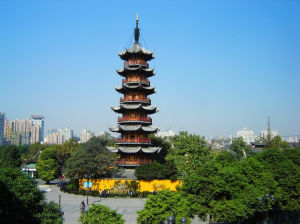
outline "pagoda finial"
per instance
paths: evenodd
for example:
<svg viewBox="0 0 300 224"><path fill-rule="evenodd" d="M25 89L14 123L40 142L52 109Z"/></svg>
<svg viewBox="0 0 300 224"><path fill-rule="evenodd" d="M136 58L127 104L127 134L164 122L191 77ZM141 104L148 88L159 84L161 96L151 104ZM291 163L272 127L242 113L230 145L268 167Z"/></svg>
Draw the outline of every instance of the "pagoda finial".
<svg viewBox="0 0 300 224"><path fill-rule="evenodd" d="M138 21L139 21L138 17L138 13L137 12L136 21L136 27L134 33L135 39L135 43L138 43L139 41L139 34L140 36L138 25Z"/></svg>

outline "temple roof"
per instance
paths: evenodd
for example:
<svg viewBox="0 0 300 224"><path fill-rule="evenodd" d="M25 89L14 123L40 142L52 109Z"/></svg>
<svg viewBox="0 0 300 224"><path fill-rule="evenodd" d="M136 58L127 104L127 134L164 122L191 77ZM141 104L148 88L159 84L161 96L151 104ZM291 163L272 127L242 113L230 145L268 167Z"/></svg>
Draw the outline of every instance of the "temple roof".
<svg viewBox="0 0 300 224"><path fill-rule="evenodd" d="M136 73L147 75L145 76L150 77L154 75L155 75L154 69L152 68L145 68L145 67L141 65L138 65L134 67L125 66L123 69L118 69L116 70L119 75L126 77L127 74L132 74L132 72L138 72Z"/></svg>
<svg viewBox="0 0 300 224"><path fill-rule="evenodd" d="M158 128L154 128L150 126L134 125L118 125L118 126L110 128L109 129L113 132L132 131L141 131L149 133L154 133L158 131Z"/></svg>
<svg viewBox="0 0 300 224"><path fill-rule="evenodd" d="M152 114L158 112L158 108L155 106L144 106L141 104L120 104L120 106L112 106L111 109L116 112L119 113L123 113L124 111L131 110L140 110L144 111L149 114Z"/></svg>
<svg viewBox="0 0 300 224"><path fill-rule="evenodd" d="M260 139L254 142L251 142L252 145L257 146L266 146L267 144L264 139L260 138Z"/></svg>
<svg viewBox="0 0 300 224"><path fill-rule="evenodd" d="M155 57L153 53L153 51L148 51L150 50L145 49L137 42L135 42L131 48L124 50L126 51L120 52L118 54L122 60L126 60L126 61L133 57L139 57L143 58L148 61L149 60L154 59Z"/></svg>
<svg viewBox="0 0 300 224"><path fill-rule="evenodd" d="M141 151L145 153L155 153L155 152L159 153L161 149L160 147L142 147L138 146L134 147L122 147L124 146L116 147L110 147L106 146L109 151L114 153L118 152L129 153L137 153Z"/></svg>
<svg viewBox="0 0 300 224"><path fill-rule="evenodd" d="M121 86L123 87L115 87L116 91L118 91L120 93L125 93L127 91L137 90L141 90L147 94L152 94L156 92L156 91L154 86L145 86L140 83L135 85L129 85L125 83Z"/></svg>

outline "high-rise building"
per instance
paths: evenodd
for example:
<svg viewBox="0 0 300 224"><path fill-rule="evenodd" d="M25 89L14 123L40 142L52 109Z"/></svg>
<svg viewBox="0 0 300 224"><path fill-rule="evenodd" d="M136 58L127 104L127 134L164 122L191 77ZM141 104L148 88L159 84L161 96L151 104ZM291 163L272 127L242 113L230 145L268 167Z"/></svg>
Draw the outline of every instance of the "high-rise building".
<svg viewBox="0 0 300 224"><path fill-rule="evenodd" d="M279 135L279 132L276 130L269 130L271 131L267 130L263 130L261 131L260 132L260 137L266 139L266 141L269 137L267 136L271 135L270 136L271 141L274 137Z"/></svg>
<svg viewBox="0 0 300 224"><path fill-rule="evenodd" d="M2 112L0 112L0 145L4 145L4 138L5 122L5 114Z"/></svg>
<svg viewBox="0 0 300 224"><path fill-rule="evenodd" d="M241 130L237 131L237 137L242 137L242 138L246 143L250 145L252 141L253 143L255 140L254 132L251 130L246 129L248 128L244 128Z"/></svg>
<svg viewBox="0 0 300 224"><path fill-rule="evenodd" d="M150 163L153 158L153 153L156 153L160 151L160 147L155 147L151 146L151 139L149 138L149 134L158 132L158 128L151 127L152 123L152 119L147 115L156 113L158 111L157 107L151 105L151 101L148 95L155 93L155 88L151 86L148 78L154 75L154 69L149 67L148 61L154 59L153 52L145 49L140 45L139 40L140 31L138 25L138 16L136 22L136 27L134 33L135 41L132 47L119 54L120 58L125 61L123 69L118 69L117 72L119 75L124 77L121 87L116 87L116 91L124 95L124 97L120 99L120 105L112 107L113 111L122 115L122 116L118 118L118 126L109 129L113 132L120 133L120 137L115 140L118 147L106 147L112 152L119 153L119 160L116 162L118 166L122 166L129 167L138 166L143 163Z"/></svg>
<svg viewBox="0 0 300 224"><path fill-rule="evenodd" d="M165 137L169 138L175 136L176 133L172 130L170 130L168 131L163 132L161 131L156 134L156 136L163 138Z"/></svg>
<svg viewBox="0 0 300 224"><path fill-rule="evenodd" d="M73 130L69 129L71 128L66 127L64 128L60 128L57 133L61 135L62 137L63 135L63 142L67 141L68 140L73 138Z"/></svg>
<svg viewBox="0 0 300 224"><path fill-rule="evenodd" d="M45 143L50 144L56 144L60 145L64 143L64 139L63 135L60 134L56 132L55 132L51 133L52 134L46 136L45 141Z"/></svg>
<svg viewBox="0 0 300 224"><path fill-rule="evenodd" d="M33 127L32 125L31 132L31 136L30 140L31 144L37 143L42 141L40 141L41 139L41 135L40 137L41 131L40 132L41 127L38 125L34 125Z"/></svg>
<svg viewBox="0 0 300 224"><path fill-rule="evenodd" d="M84 143L88 141L89 141L90 138L96 135L92 132L85 129L83 129L80 135L80 143Z"/></svg>
<svg viewBox="0 0 300 224"><path fill-rule="evenodd" d="M33 115L30 120L29 118L28 118L24 120L16 119L15 120L11 122L7 120L5 120L5 127L4 134L5 140L8 144L21 145L27 145L43 141L44 127L44 117L39 115Z"/></svg>
<svg viewBox="0 0 300 224"><path fill-rule="evenodd" d="M31 117L32 127L37 126L32 130L35 134L35 137L31 140L34 140L30 143L43 142L44 140L44 117L40 115L32 115ZM39 133L36 133L36 131L39 131ZM37 128L38 127L40 128Z"/></svg>
<svg viewBox="0 0 300 224"><path fill-rule="evenodd" d="M5 120L5 139L8 144L19 145L28 145L31 143L30 141L32 125L30 119L28 118L25 120L23 120L17 119L11 122L10 122L7 120Z"/></svg>

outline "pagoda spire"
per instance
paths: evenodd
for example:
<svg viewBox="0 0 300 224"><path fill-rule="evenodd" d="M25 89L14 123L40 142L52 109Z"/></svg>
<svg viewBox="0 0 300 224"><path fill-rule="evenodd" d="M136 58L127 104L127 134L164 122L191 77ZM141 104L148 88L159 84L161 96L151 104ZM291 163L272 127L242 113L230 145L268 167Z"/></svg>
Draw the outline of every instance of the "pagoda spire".
<svg viewBox="0 0 300 224"><path fill-rule="evenodd" d="M140 33L138 26L138 20L139 22L138 14L137 12L136 21L136 27L134 33L135 39L135 43L139 43L139 39Z"/></svg>

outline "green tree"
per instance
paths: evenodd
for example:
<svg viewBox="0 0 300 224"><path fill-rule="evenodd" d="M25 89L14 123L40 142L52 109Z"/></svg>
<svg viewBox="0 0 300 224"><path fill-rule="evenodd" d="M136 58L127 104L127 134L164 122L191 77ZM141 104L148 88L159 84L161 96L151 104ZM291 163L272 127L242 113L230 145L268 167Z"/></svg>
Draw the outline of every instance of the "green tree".
<svg viewBox="0 0 300 224"><path fill-rule="evenodd" d="M0 209L1 207L0 223L31 224L49 223L62 224L63 222L63 214L59 207L54 202L46 203L43 193L38 189L35 182L27 175L21 172L20 170L11 168L2 168L0 171Z"/></svg>
<svg viewBox="0 0 300 224"><path fill-rule="evenodd" d="M71 139L67 141L62 145L57 145L55 146L56 152L57 157L59 165L61 168L65 167L67 159L70 158L71 154L76 151L80 149L81 145L76 141L73 139Z"/></svg>
<svg viewBox="0 0 300 224"><path fill-rule="evenodd" d="M21 158L20 153L16 146L11 145L9 146L5 146L1 148L0 149L0 168L6 168L4 167L13 168L19 168L21 164Z"/></svg>
<svg viewBox="0 0 300 224"><path fill-rule="evenodd" d="M51 201L48 203L45 202L42 204L43 206L42 212L37 215L38 219L41 220L40 224L63 224L64 219L63 218L63 213L60 208L59 205L52 201Z"/></svg>
<svg viewBox="0 0 300 224"><path fill-rule="evenodd" d="M251 149L251 146L247 145L245 141L244 142L242 138L237 138L236 140L235 138L230 146L230 150L236 153L237 158L241 159L244 158L248 157L252 155L253 155L253 153Z"/></svg>
<svg viewBox="0 0 300 224"><path fill-rule="evenodd" d="M39 155L38 162L36 167L38 174L41 179L47 181L45 182L49 183L49 181L56 179L59 175L59 167L58 163L55 149L49 148L47 148Z"/></svg>
<svg viewBox="0 0 300 224"><path fill-rule="evenodd" d="M285 149L289 148L289 146L287 142L286 141L282 141L281 137L279 136L275 136L270 142L267 146L267 148L272 148Z"/></svg>
<svg viewBox="0 0 300 224"><path fill-rule="evenodd" d="M299 182L300 178L299 153L298 149L291 149L281 150L277 148L272 149L268 149L258 154L257 158L264 164L265 169L272 173L280 188L282 193L277 199L278 205L280 210L285 211L296 211L300 209L300 186Z"/></svg>
<svg viewBox="0 0 300 224"><path fill-rule="evenodd" d="M160 137L158 137L153 134L150 135L151 140L151 144L155 147L159 147L161 148L159 153L155 153L152 158L160 163L164 164L166 162L165 159L165 158L168 153L171 146L169 142L165 139Z"/></svg>
<svg viewBox="0 0 300 224"><path fill-rule="evenodd" d="M164 190L159 192L155 195L149 195L143 210L137 212L138 216L137 221L140 224L144 224L148 223L155 224L160 224L170 216L173 216L175 211L176 219L176 223L181 223L180 221L184 216L188 221L188 223L191 223L192 214L198 209L195 208L196 202L195 204L194 196L187 194L183 192L172 192L168 190Z"/></svg>
<svg viewBox="0 0 300 224"><path fill-rule="evenodd" d="M186 192L194 195L199 205L197 214L204 219L209 214L214 222L233 222L245 220L252 216L257 209L261 211L265 208L259 203L259 199L267 193L280 197L281 193L277 186L277 183L270 172L265 170L263 164L254 158L250 158L240 161L229 163L223 161L229 161L218 158L220 155L224 158L225 154L220 154L213 160L201 167L194 173L188 176L184 179L184 183L182 189ZM269 204L269 209L271 209L273 205Z"/></svg>
<svg viewBox="0 0 300 224"><path fill-rule="evenodd" d="M116 155L110 152L106 148L107 138L102 136L103 137L94 137L92 138L78 150L72 153L71 157L67 160L66 165L64 172L66 176L72 179L76 179L83 178L88 175L92 178L111 177L114 175L118 175L118 169L114 168L114 162L116 159Z"/></svg>
<svg viewBox="0 0 300 224"><path fill-rule="evenodd" d="M92 204L92 205L89 209L89 211L82 214L81 215L79 219L79 222L83 224L123 224L126 222L125 221L122 217L122 215L118 214L115 210L111 210L111 209L103 205L99 204L95 205L96 204Z"/></svg>
<svg viewBox="0 0 300 224"><path fill-rule="evenodd" d="M172 143L173 147L170 149L168 154L166 158L167 161L171 161L174 165L178 172L179 176L184 176L196 170L200 166L206 163L210 159L212 155L206 145L204 137L201 138L200 136L192 134L189 135L187 132L180 132L179 135L173 136Z"/></svg>
<svg viewBox="0 0 300 224"><path fill-rule="evenodd" d="M157 179L169 179L173 177L176 177L176 170L175 172L173 167L173 170L171 167L167 166L169 164L161 164L155 161L154 162L147 164L142 164L138 167L135 170L135 175L137 178L138 179L150 180Z"/></svg>
<svg viewBox="0 0 300 224"><path fill-rule="evenodd" d="M22 160L24 164L32 163L36 163L38 159L39 152L41 152L49 146L42 144L38 143L34 143L29 146L29 150L26 153L22 154Z"/></svg>

